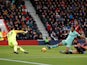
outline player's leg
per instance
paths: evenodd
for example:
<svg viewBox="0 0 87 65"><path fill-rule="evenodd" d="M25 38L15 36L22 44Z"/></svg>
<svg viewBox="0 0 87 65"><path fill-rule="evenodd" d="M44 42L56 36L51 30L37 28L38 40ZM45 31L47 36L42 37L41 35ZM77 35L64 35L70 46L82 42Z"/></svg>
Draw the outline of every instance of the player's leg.
<svg viewBox="0 0 87 65"><path fill-rule="evenodd" d="M57 48L59 46L65 45L65 40L61 40L63 41L55 45L49 46L48 45L48 49L55 48Z"/></svg>
<svg viewBox="0 0 87 65"><path fill-rule="evenodd" d="M69 46L68 48L67 46L65 51L59 51L60 53L65 54L72 54L72 50L70 50Z"/></svg>
<svg viewBox="0 0 87 65"><path fill-rule="evenodd" d="M18 46L17 42L13 42L14 46L14 53L18 54Z"/></svg>
<svg viewBox="0 0 87 65"><path fill-rule="evenodd" d="M54 44L56 45L47 46L48 48L49 49L58 47L58 44Z"/></svg>
<svg viewBox="0 0 87 65"><path fill-rule="evenodd" d="M22 47L18 46L18 45L17 41L14 41L14 51L17 52L18 52L18 49L23 52L27 54L28 52L23 49Z"/></svg>
<svg viewBox="0 0 87 65"><path fill-rule="evenodd" d="M71 43L67 41L65 41L66 43L66 48L65 52L61 52L67 54L74 54L83 53L83 49L80 47L81 45L82 44L78 43L78 39L75 39L74 42L75 45L73 46L77 49L75 50L70 50L70 48L72 44L73 43Z"/></svg>
<svg viewBox="0 0 87 65"><path fill-rule="evenodd" d="M18 54L18 44L16 40L10 39L11 44L13 45L14 53Z"/></svg>
<svg viewBox="0 0 87 65"><path fill-rule="evenodd" d="M18 49L23 52L27 54L29 53L22 48L23 47L17 46Z"/></svg>
<svg viewBox="0 0 87 65"><path fill-rule="evenodd" d="M8 39L8 45L14 49L14 53L18 54L17 49L17 45L15 44L14 46L14 42L10 39Z"/></svg>
<svg viewBox="0 0 87 65"><path fill-rule="evenodd" d="M78 54L80 53L76 50L72 50L72 54Z"/></svg>
<svg viewBox="0 0 87 65"><path fill-rule="evenodd" d="M8 42L8 45L12 48L15 46L10 42Z"/></svg>
<svg viewBox="0 0 87 65"><path fill-rule="evenodd" d="M72 44L71 44L68 42L64 40L63 43L65 45L64 43L66 42L66 47L65 51L60 51L60 53L67 54L72 54L72 50L70 50L70 48Z"/></svg>
<svg viewBox="0 0 87 65"><path fill-rule="evenodd" d="M69 47L66 47L65 53L68 54L70 49Z"/></svg>
<svg viewBox="0 0 87 65"><path fill-rule="evenodd" d="M63 45L66 45L66 48L64 52L66 54L72 54L72 50L70 50L70 48L72 45L72 43L66 40L64 40L62 41Z"/></svg>

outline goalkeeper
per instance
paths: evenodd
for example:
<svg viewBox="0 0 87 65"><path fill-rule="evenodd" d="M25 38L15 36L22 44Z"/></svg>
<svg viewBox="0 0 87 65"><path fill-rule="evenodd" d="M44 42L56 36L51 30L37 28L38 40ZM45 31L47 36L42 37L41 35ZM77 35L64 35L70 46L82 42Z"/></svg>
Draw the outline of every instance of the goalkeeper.
<svg viewBox="0 0 87 65"><path fill-rule="evenodd" d="M7 34L8 44L10 46L13 48L14 48L14 53L17 54L18 54L18 49L26 54L27 54L29 53L22 48L23 47L18 46L18 44L16 40L16 37L17 33L25 33L23 34L27 33L27 32L20 30L14 30L14 28L12 28L10 32Z"/></svg>

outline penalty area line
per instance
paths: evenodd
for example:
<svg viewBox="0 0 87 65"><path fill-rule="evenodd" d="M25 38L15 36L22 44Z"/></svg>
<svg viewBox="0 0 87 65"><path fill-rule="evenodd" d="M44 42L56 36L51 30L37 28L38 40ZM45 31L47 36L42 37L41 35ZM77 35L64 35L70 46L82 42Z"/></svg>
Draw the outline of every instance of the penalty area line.
<svg viewBox="0 0 87 65"><path fill-rule="evenodd" d="M40 63L34 62L25 61L19 60L15 60L3 58L0 58L0 60L4 61L15 62L23 63L28 64L40 65L51 65L49 64Z"/></svg>

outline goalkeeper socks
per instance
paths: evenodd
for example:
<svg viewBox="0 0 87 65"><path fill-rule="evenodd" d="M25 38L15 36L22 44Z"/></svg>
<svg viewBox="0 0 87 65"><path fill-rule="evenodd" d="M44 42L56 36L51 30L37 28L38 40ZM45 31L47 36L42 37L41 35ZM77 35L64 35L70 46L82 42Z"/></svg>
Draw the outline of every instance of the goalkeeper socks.
<svg viewBox="0 0 87 65"><path fill-rule="evenodd" d="M23 49L23 48L19 46L19 49L26 54L28 54L28 52Z"/></svg>
<svg viewBox="0 0 87 65"><path fill-rule="evenodd" d="M14 52L17 52L17 46L14 46Z"/></svg>
<svg viewBox="0 0 87 65"><path fill-rule="evenodd" d="M50 48L54 48L58 47L58 44L51 46L50 47Z"/></svg>
<svg viewBox="0 0 87 65"><path fill-rule="evenodd" d="M18 46L18 47L20 50L20 51L24 52L25 51L22 47Z"/></svg>

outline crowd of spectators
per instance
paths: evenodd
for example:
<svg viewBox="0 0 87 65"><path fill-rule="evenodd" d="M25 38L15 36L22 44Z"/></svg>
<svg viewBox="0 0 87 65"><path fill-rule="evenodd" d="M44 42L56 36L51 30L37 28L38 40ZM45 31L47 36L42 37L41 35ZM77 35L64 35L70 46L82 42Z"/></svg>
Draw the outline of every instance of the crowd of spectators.
<svg viewBox="0 0 87 65"><path fill-rule="evenodd" d="M28 33L26 34L18 34L17 37L18 40L31 40L42 39L42 34L38 29L37 24L36 26L36 21L34 21L34 20L29 13L29 11L28 13L25 5L25 1L23 0L0 0L0 19L4 19L6 25L9 31L11 28L15 28L15 30L28 30Z"/></svg>
<svg viewBox="0 0 87 65"><path fill-rule="evenodd" d="M74 25L75 20L77 20L80 24L84 31L87 38L87 0L31 0L32 3L35 8L37 13L40 17L42 21L45 26L47 31L48 31L50 37L51 36L52 38L61 39L66 38L66 37L68 33L68 31L72 25Z"/></svg>

